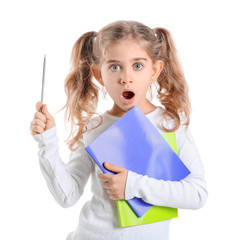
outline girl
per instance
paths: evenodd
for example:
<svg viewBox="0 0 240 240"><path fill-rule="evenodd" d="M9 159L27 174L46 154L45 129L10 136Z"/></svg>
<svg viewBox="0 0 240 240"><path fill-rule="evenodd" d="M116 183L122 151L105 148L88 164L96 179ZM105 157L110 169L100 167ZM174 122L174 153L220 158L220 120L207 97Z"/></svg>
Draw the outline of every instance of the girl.
<svg viewBox="0 0 240 240"><path fill-rule="evenodd" d="M169 239L169 226L170 220L149 224L123 228L119 227L115 200L128 199L135 197L141 198L146 202L154 205L178 208L198 209L204 205L207 195L203 166L189 129L190 107L187 85L183 73L176 55L176 51L170 34L166 29L158 28L152 29L140 23L132 21L119 21L108 25L98 32L87 32L78 39L73 48L71 70L65 81L65 89L67 96L65 119L69 111L68 120L71 119L71 133L72 139L68 143L71 151L69 163L64 164L59 156L57 132L54 119L47 109L46 105L38 102L36 106L37 111L31 124L31 132L39 147L39 157L41 169L51 192L60 205L64 207L69 207L76 203L83 193L84 188L91 174L92 199L84 205L79 218L79 223L75 231L69 234L67 239L81 240L122 239L138 239L165 240ZM106 168L116 173L115 175L103 174L99 168L90 158L84 148L128 111L137 104L161 134L161 132L175 131L179 156L191 172L184 180L175 182L158 180L137 174L128 170L112 164L105 164ZM104 87L114 102L112 108L101 115L93 116L96 112L99 88L93 81L93 77ZM158 87L158 99L162 106L155 106L147 96L148 91L155 82Z"/></svg>

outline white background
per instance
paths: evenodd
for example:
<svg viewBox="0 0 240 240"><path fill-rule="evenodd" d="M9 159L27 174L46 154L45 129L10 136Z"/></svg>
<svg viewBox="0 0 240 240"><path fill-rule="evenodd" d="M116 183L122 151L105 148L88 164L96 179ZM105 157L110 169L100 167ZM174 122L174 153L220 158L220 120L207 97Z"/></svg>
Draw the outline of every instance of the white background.
<svg viewBox="0 0 240 240"><path fill-rule="evenodd" d="M151 27L165 27L172 33L190 90L192 108L191 129L205 167L209 196L205 206L199 210L179 210L179 217L171 222L171 240L230 239L240 239L239 227L240 205L239 188L239 126L240 122L239 113L239 55L240 51L239 14L238 1L152 1L49 1L5 1L0 3L0 62L1 92L0 96L1 112L1 137L0 210L0 239L53 239L64 240L69 232L75 230L81 208L85 201L92 198L88 183L83 197L72 208L64 209L58 205L48 189L39 167L37 152L37 144L32 138L29 127L35 111L35 103L40 100L43 56L47 54L45 101L57 124L61 156L64 162L68 161L70 151L65 143L68 133L64 125L64 111L57 112L65 103L64 81L69 68L71 50L74 43L83 33L93 30L97 31L108 23L118 20L134 20L139 21ZM99 113L109 108L112 103L101 100L99 104Z"/></svg>

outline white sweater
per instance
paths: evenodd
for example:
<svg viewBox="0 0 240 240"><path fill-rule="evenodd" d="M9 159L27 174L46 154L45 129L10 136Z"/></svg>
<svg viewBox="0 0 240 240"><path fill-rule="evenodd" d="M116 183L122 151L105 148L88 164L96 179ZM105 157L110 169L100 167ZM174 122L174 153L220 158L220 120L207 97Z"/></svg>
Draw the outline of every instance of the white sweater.
<svg viewBox="0 0 240 240"><path fill-rule="evenodd" d="M83 193L84 188L91 174L91 189L93 195L91 201L86 202L81 211L78 225L75 232L69 234L67 240L118 240L116 239L127 240L135 239L142 240L169 240L169 224L171 220L168 220L150 224L121 228L119 226L117 213L116 202L110 199L108 194L103 187L103 181L98 179L98 175L102 173L100 169L88 155L84 148L103 132L119 119L119 117L112 116L107 111L102 114L103 120L102 124L97 128L87 132L79 140L82 146L75 151L71 152L69 161L66 165L59 156L57 131L56 126L40 134L32 136L38 142L40 166L49 188L56 201L63 207L70 207L76 203ZM189 128L181 126L176 132L178 155L192 173L184 179L176 182L158 180L137 174L129 171L125 191L126 200L136 197L141 198L146 202L155 205L178 208L197 209L203 206L207 198L207 193L203 166L198 152L196 148ZM163 120L161 107L157 107L154 111L146 115L160 133L164 132L161 126ZM88 129L95 127L100 121L100 117L98 116L91 119L88 125ZM171 127L172 121L163 122Z"/></svg>

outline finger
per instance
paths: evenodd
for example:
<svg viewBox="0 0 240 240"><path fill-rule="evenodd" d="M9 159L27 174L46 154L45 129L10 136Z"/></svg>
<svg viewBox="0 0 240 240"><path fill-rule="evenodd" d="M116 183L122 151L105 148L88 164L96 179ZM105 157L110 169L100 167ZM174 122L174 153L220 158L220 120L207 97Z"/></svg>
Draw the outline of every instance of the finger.
<svg viewBox="0 0 240 240"><path fill-rule="evenodd" d="M32 135L36 135L37 133L36 132L32 130L32 125L30 125L30 131Z"/></svg>
<svg viewBox="0 0 240 240"><path fill-rule="evenodd" d="M112 200L119 200L119 199L116 195L112 194L110 196L111 201Z"/></svg>
<svg viewBox="0 0 240 240"><path fill-rule="evenodd" d="M37 132L31 130L31 134L34 135L41 134Z"/></svg>
<svg viewBox="0 0 240 240"><path fill-rule="evenodd" d="M38 112L36 112L34 116L34 119L42 121L44 123L46 123L46 118L42 113Z"/></svg>
<svg viewBox="0 0 240 240"><path fill-rule="evenodd" d="M40 101L36 103L36 109L39 113L40 111L40 110L43 105L44 104Z"/></svg>
<svg viewBox="0 0 240 240"><path fill-rule="evenodd" d="M38 133L34 131L31 130L31 127L30 130L32 135L37 135Z"/></svg>
<svg viewBox="0 0 240 240"><path fill-rule="evenodd" d="M111 187L111 186L110 182L106 181L103 183L103 187L106 189L110 189Z"/></svg>
<svg viewBox="0 0 240 240"><path fill-rule="evenodd" d="M122 167L109 163L105 162L104 165L104 166L106 169L116 173L119 173L125 171L126 169Z"/></svg>
<svg viewBox="0 0 240 240"><path fill-rule="evenodd" d="M37 125L31 125L31 127L30 128L32 133L36 134L40 134L44 132L44 130L41 126Z"/></svg>
<svg viewBox="0 0 240 240"><path fill-rule="evenodd" d="M101 181L102 180L106 181L111 182L112 176L111 174L99 174L98 177Z"/></svg>
<svg viewBox="0 0 240 240"><path fill-rule="evenodd" d="M31 123L33 125L37 125L43 128L44 129L46 125L45 124L44 122L38 119L34 119Z"/></svg>
<svg viewBox="0 0 240 240"><path fill-rule="evenodd" d="M38 133L31 131L32 136L33 135L37 135Z"/></svg>
<svg viewBox="0 0 240 240"><path fill-rule="evenodd" d="M115 191L114 193L112 189L108 189L106 190L109 195L114 195L115 193Z"/></svg>
<svg viewBox="0 0 240 240"><path fill-rule="evenodd" d="M42 109L42 113L46 116L47 120L53 120L53 119L52 115L48 112L47 106L48 105L44 104Z"/></svg>

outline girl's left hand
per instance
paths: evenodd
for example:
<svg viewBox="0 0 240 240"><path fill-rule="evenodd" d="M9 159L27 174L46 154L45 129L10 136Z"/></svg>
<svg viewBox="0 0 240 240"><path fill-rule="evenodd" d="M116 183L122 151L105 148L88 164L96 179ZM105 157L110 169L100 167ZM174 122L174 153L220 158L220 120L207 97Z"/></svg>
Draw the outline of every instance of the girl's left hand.
<svg viewBox="0 0 240 240"><path fill-rule="evenodd" d="M115 200L124 200L125 198L125 188L127 179L128 171L128 170L122 167L117 166L113 164L108 163L104 163L104 166L106 169L116 173L117 174L109 174L103 173L105 174L99 174L98 178L101 180L105 181L103 184L103 186L107 191L110 196L110 199Z"/></svg>

